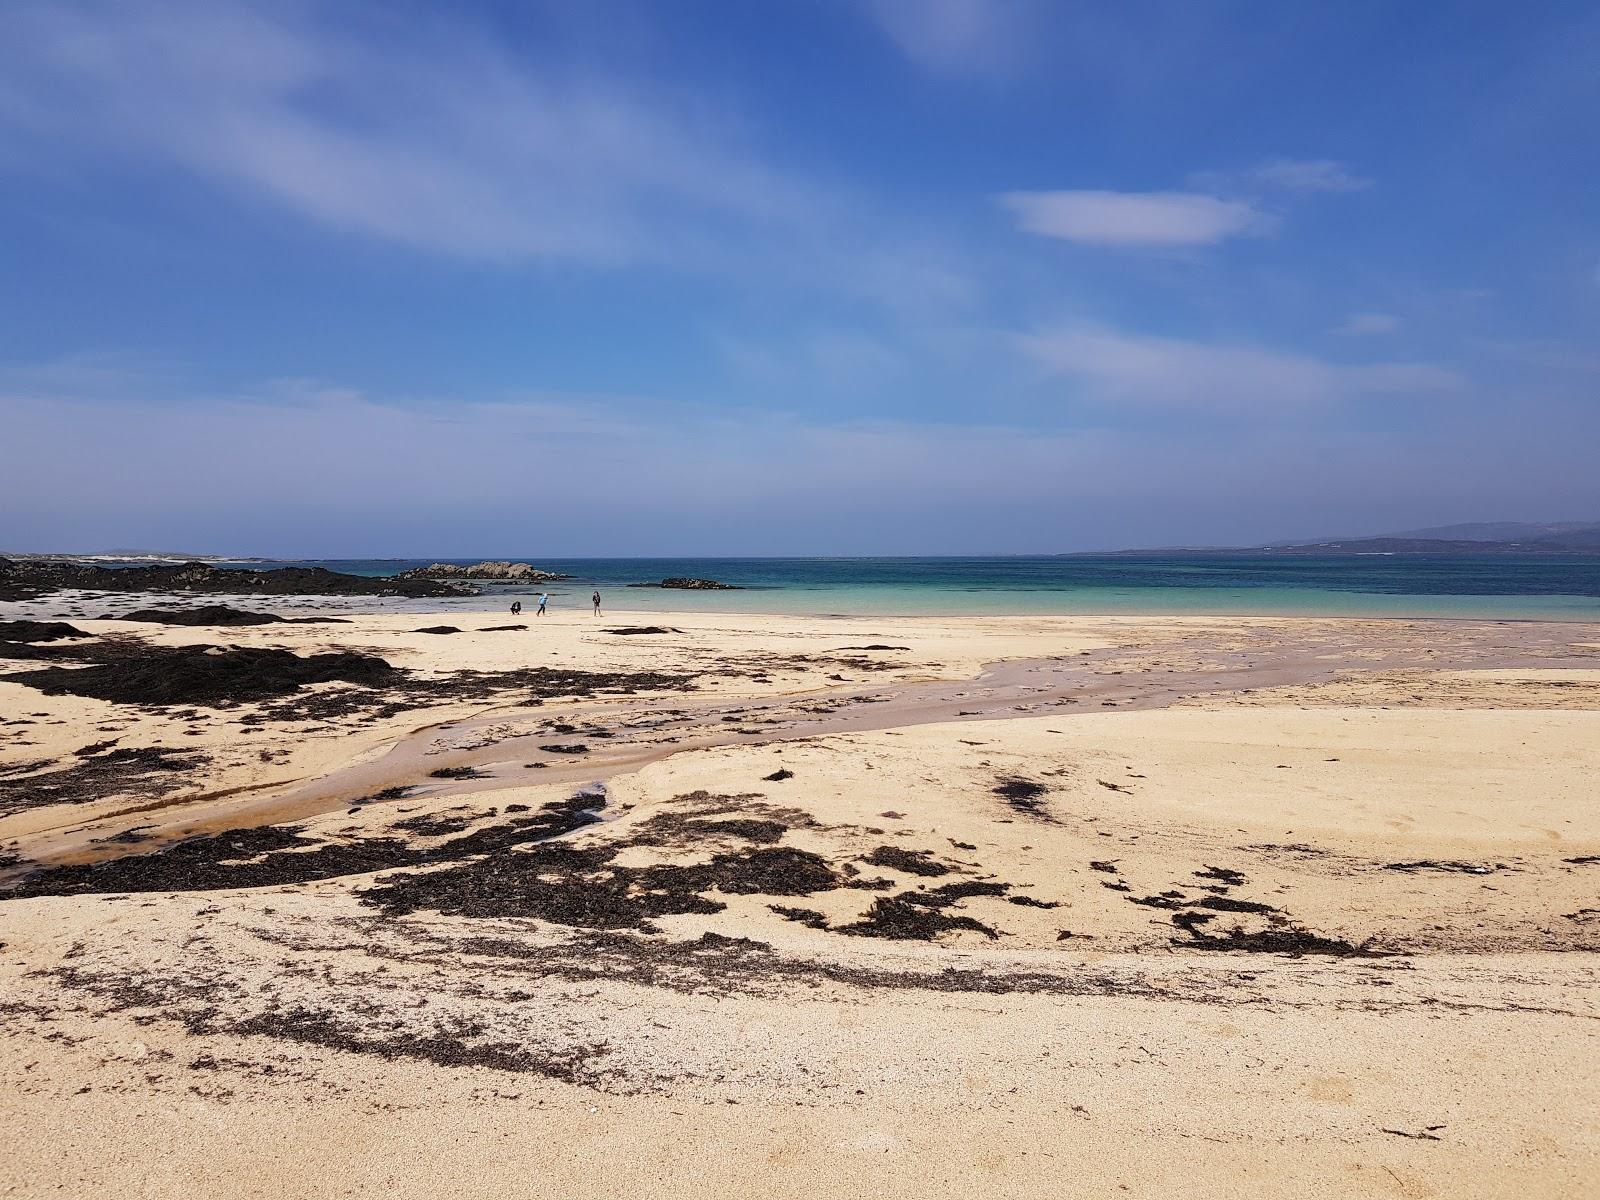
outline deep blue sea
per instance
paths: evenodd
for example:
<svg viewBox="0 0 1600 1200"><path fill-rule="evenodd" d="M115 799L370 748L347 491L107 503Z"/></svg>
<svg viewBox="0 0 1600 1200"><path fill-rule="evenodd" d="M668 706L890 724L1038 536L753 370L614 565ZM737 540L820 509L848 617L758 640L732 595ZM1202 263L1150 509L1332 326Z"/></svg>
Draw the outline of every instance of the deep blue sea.
<svg viewBox="0 0 1600 1200"><path fill-rule="evenodd" d="M1117 554L1025 557L837 558L605 558L559 559L512 555L497 556L574 576L549 586L552 607L586 607L590 591L599 589L610 609L889 615L987 613L1050 614L1168 613L1474 617L1600 620L1600 557L1561 557L1376 555L1346 556ZM309 560L293 563L367 575L387 575L434 561L473 562L473 560ZM626 584L656 581L669 576L695 576L740 585L741 591L692 591L627 588ZM490 584L484 596L465 601L427 601L427 607L499 608L537 588Z"/></svg>

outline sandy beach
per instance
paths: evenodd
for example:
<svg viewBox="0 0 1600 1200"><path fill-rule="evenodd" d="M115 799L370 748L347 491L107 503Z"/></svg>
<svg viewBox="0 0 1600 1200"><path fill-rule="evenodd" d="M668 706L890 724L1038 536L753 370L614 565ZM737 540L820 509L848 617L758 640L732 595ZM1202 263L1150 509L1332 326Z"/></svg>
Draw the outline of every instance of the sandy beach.
<svg viewBox="0 0 1600 1200"><path fill-rule="evenodd" d="M1186 617L837 618L693 613L426 614L327 609L333 621L209 627L82 618L106 607L60 596L6 607L0 619L67 620L72 633L1 647L0 905L0 1192L17 1195L290 1196L1576 1196L1600 1191L1600 820L1600 626L1577 623ZM218 667L245 653L256 685L294 656L327 676L248 696ZM315 605L233 600L248 610L318 617Z"/></svg>

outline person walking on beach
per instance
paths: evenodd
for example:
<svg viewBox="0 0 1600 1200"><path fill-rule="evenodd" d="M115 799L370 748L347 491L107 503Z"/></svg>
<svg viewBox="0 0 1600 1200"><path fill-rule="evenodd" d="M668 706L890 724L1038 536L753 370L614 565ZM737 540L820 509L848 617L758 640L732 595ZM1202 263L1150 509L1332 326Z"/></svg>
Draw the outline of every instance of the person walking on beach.
<svg viewBox="0 0 1600 1200"><path fill-rule="evenodd" d="M518 601L514 601L510 609L511 615L516 616L520 615L522 607L519 599Z"/></svg>
<svg viewBox="0 0 1600 1200"><path fill-rule="evenodd" d="M545 616L548 597L546 593L540 593L538 599L538 606L536 615Z"/></svg>
<svg viewBox="0 0 1600 1200"><path fill-rule="evenodd" d="M594 616L599 616L601 612L601 595L596 589L591 596Z"/></svg>

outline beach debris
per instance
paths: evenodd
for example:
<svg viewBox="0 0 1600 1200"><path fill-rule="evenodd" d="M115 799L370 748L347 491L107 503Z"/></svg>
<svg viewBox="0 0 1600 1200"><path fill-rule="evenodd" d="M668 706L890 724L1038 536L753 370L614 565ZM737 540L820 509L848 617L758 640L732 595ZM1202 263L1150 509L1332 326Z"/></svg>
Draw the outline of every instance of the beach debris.
<svg viewBox="0 0 1600 1200"><path fill-rule="evenodd" d="M1234 869L1218 867L1206 864L1203 869L1192 873L1194 877L1206 879L1213 879L1230 886L1238 886L1248 881L1245 874Z"/></svg>
<svg viewBox="0 0 1600 1200"><path fill-rule="evenodd" d="M1050 791L1047 786L1026 778L1014 777L1002 779L991 790L993 794L1003 797L1012 809L1030 816L1048 820L1040 799Z"/></svg>
<svg viewBox="0 0 1600 1200"><path fill-rule="evenodd" d="M1512 868L1503 863L1475 863L1458 861L1420 860L1386 863L1384 869L1405 872L1433 871L1479 875L1487 875Z"/></svg>
<svg viewBox="0 0 1600 1200"><path fill-rule="evenodd" d="M548 753L566 755L579 755L588 752L588 745L581 743L554 743L542 745L538 748Z"/></svg>
<svg viewBox="0 0 1600 1200"><path fill-rule="evenodd" d="M382 658L349 651L302 656L280 649L185 646L181 647L148 647L125 659L76 668L52 667L0 676L6 682L23 684L49 695L73 695L117 702L147 705L187 704L213 707L229 703L277 698L309 684L339 681L368 687L395 683L395 670Z"/></svg>
<svg viewBox="0 0 1600 1200"><path fill-rule="evenodd" d="M509 851L438 870L392 877L356 895L392 916L423 910L470 917L530 917L579 928L654 930L651 918L682 914L710 914L722 911L726 904L705 893L801 896L840 887L840 879L819 855L784 847L765 847L715 855L706 863L624 867L612 862L627 843L579 845L560 841L544 841L526 849Z"/></svg>
<svg viewBox="0 0 1600 1200"><path fill-rule="evenodd" d="M0 895L33 896L151 892L187 892L285 885L399 868L445 863L481 855L497 856L510 848L555 837L599 820L594 808L598 797L589 792L545 805L532 816L487 826L434 847L421 849L400 838L382 837L340 841L314 839L297 826L266 826L238 829L182 841L156 850L93 863L41 867L17 881Z"/></svg>
<svg viewBox="0 0 1600 1200"><path fill-rule="evenodd" d="M769 782L780 782L792 778L795 773L785 768L779 768L779 769L763 777L763 780Z"/></svg>
<svg viewBox="0 0 1600 1200"><path fill-rule="evenodd" d="M1173 944L1178 947L1214 951L1277 954L1299 957L1310 955L1336 957L1386 957L1388 952L1376 949L1369 940L1358 945L1342 939L1321 936L1301 927L1292 925L1248 932L1236 925L1226 932L1211 935L1196 927L1212 919L1212 914L1185 912L1174 914L1172 921L1190 935L1186 940L1173 939Z"/></svg>
<svg viewBox="0 0 1600 1200"><path fill-rule="evenodd" d="M346 618L328 616L285 617L274 614L240 609L226 605L199 605L194 607L167 609L159 608L139 609L120 615L107 614L101 619L145 623L202 627L208 626L241 627L280 623L306 624L317 623L350 623Z"/></svg>
<svg viewBox="0 0 1600 1200"><path fill-rule="evenodd" d="M435 814L423 814L394 822L390 828L399 831L414 834L421 837L433 837L450 835L463 832L485 815L469 809L464 811L457 809Z"/></svg>
<svg viewBox="0 0 1600 1200"><path fill-rule="evenodd" d="M828 924L825 915L819 911L807 908L778 905L769 905L769 910L789 920L794 921L814 929L827 930Z"/></svg>
<svg viewBox="0 0 1600 1200"><path fill-rule="evenodd" d="M455 634L462 632L460 628L448 625L440 625L416 629L413 632L421 634L444 635Z"/></svg>
<svg viewBox="0 0 1600 1200"><path fill-rule="evenodd" d="M936 877L951 873L951 868L932 860L932 851L917 851L888 846L879 846L861 860L871 864L925 877Z"/></svg>
<svg viewBox="0 0 1600 1200"><path fill-rule="evenodd" d="M914 894L903 894L895 897L881 897L875 900L865 916L848 924L830 927L831 931L851 936L904 940L934 941L943 932L966 930L981 933L992 940L1000 936L996 930L970 917L948 915L939 907L913 902Z"/></svg>
<svg viewBox="0 0 1600 1200"><path fill-rule="evenodd" d="M1421 1131L1409 1131L1385 1127L1380 1127L1380 1131L1392 1135L1415 1140L1442 1141L1436 1132L1446 1128L1446 1124L1437 1124L1424 1127Z"/></svg>
<svg viewBox="0 0 1600 1200"><path fill-rule="evenodd" d="M157 746L140 748L110 749L112 743L99 743L74 752L77 762L59 769L45 770L54 760L44 760L18 764L0 774L0 816L47 805L91 803L116 796L143 797L163 794L171 788L174 775L195 771L212 761L210 756L196 751Z"/></svg>
<svg viewBox="0 0 1600 1200"><path fill-rule="evenodd" d="M607 634L622 636L657 635L664 634L682 634L681 629L656 625L648 625L646 626L632 626L607 628L601 631Z"/></svg>
<svg viewBox="0 0 1600 1200"><path fill-rule="evenodd" d="M460 780L482 778L486 776L485 772L476 767L468 765L441 767L429 772L429 778L448 780Z"/></svg>
<svg viewBox="0 0 1600 1200"><path fill-rule="evenodd" d="M1272 914L1281 911L1274 906L1259 902L1238 899L1222 895L1212 895L1194 902L1197 906L1217 911L1258 914Z"/></svg>
<svg viewBox="0 0 1600 1200"><path fill-rule="evenodd" d="M49 642L63 639L86 638L95 636L64 622L24 620L0 620L0 643L14 642L27 643ZM4 655L4 647L0 644L0 656Z"/></svg>

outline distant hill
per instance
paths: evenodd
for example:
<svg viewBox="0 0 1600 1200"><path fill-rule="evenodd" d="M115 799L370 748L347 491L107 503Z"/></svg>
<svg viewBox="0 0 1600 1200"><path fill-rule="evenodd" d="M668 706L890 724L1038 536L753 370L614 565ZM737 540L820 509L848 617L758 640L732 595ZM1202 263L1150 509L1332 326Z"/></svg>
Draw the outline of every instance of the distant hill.
<svg viewBox="0 0 1600 1200"><path fill-rule="evenodd" d="M1159 549L1124 551L1118 553L1222 555L1233 554L1313 555L1408 554L1600 555L1600 522L1519 523L1515 522L1482 522L1441 526L1380 535L1288 541L1241 547L1164 547Z"/></svg>
<svg viewBox="0 0 1600 1200"><path fill-rule="evenodd" d="M1282 542L1248 549L1260 552L1312 554L1600 554L1600 522L1519 523L1515 522L1483 522L1434 527L1375 536Z"/></svg>
<svg viewBox="0 0 1600 1200"><path fill-rule="evenodd" d="M1591 538L1600 527L1600 522L1566 522L1544 523L1488 522L1484 523L1466 523L1397 532L1386 536L1401 538L1482 542L1512 542L1574 534L1588 534Z"/></svg>

